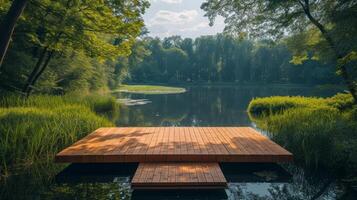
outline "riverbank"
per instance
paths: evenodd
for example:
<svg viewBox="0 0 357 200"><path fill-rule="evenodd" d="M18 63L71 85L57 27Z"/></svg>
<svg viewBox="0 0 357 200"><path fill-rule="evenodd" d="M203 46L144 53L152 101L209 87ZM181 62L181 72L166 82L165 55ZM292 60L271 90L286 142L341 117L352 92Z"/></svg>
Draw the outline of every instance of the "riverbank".
<svg viewBox="0 0 357 200"><path fill-rule="evenodd" d="M102 126L115 126L108 118L118 114L118 104L114 98L101 96L60 96L36 95L25 99L19 96L6 96L0 98L0 174L3 176L10 175L11 169L16 167L48 162L52 161L55 154L60 150L76 141L90 132Z"/></svg>
<svg viewBox="0 0 357 200"><path fill-rule="evenodd" d="M157 85L120 85L118 89L113 92L117 92L133 93L142 94L171 94L182 93L186 92L186 89L181 87L173 87Z"/></svg>
<svg viewBox="0 0 357 200"><path fill-rule="evenodd" d="M252 100L249 105L248 110L251 119L259 128L268 132L275 141L286 148L293 153L297 164L314 172L324 170L345 182L351 182L354 187L357 185L356 179L357 175L357 109L353 104L353 100L350 94L338 94L330 98L283 97L275 97L257 98Z"/></svg>

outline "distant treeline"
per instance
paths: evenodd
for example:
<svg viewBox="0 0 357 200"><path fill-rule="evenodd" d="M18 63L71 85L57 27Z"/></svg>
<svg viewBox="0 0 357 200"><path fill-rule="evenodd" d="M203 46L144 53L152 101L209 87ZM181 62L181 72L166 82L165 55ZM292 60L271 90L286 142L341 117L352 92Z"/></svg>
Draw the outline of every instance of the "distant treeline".
<svg viewBox="0 0 357 200"><path fill-rule="evenodd" d="M300 64L292 63L292 55L285 42L281 42L277 44L270 41L259 41L255 42L220 34L213 36L202 36L195 39L187 38L183 39L179 36L174 36L163 39L147 37L138 41L133 47L131 56L127 59L121 59L116 66L116 72L119 78L118 82L122 81L131 82L189 83L206 82L226 82L249 83L288 83L313 84L340 83L340 79L335 72L334 64L330 63L322 63L311 59Z"/></svg>

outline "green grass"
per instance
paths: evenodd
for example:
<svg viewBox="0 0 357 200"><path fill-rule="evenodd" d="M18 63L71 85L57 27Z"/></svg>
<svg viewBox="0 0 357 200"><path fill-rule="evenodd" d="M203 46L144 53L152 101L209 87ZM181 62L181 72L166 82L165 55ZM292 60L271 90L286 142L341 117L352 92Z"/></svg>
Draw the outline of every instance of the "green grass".
<svg viewBox="0 0 357 200"><path fill-rule="evenodd" d="M267 131L275 141L286 148L294 154L295 161L311 170L322 169L328 170L332 174L347 177L357 177L357 109L353 108L352 97L348 94L338 94L330 98L279 97L274 97L253 99L249 106L248 111L252 120L262 129Z"/></svg>
<svg viewBox="0 0 357 200"><path fill-rule="evenodd" d="M109 112L118 109L118 104L114 97L107 96L91 95L67 95L63 96L41 95L34 95L27 99L25 99L20 96L14 96L8 96L0 97L0 107L27 107L48 108L66 105L81 105L89 108L93 111L99 114Z"/></svg>
<svg viewBox="0 0 357 200"><path fill-rule="evenodd" d="M107 126L113 126L115 125L100 113L115 110L117 106L114 99L110 97L80 96L51 96L41 95L31 97L25 100L17 96L2 97L0 101L0 174L4 174L10 171L9 169L15 166L32 164L38 162L45 162L52 161L55 154L63 148L71 144L87 134L100 127Z"/></svg>
<svg viewBox="0 0 357 200"><path fill-rule="evenodd" d="M288 109L297 108L316 108L314 109L332 107L341 110L351 109L353 104L353 100L352 96L348 94L344 94L340 93L330 98L320 98L310 97L292 96L294 97L286 96L277 96L262 98L258 98L254 99L249 103L248 107L248 111L251 115L256 116L276 114L281 113Z"/></svg>
<svg viewBox="0 0 357 200"><path fill-rule="evenodd" d="M150 94L169 94L182 93L186 92L185 88L175 87L162 86L154 85L122 85L115 91L122 92L131 93Z"/></svg>

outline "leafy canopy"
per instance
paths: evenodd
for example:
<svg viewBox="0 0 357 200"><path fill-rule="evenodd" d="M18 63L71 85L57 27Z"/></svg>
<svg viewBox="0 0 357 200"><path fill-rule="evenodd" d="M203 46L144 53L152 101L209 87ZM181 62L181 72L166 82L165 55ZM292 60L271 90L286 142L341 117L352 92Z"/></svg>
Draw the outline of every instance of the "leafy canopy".
<svg viewBox="0 0 357 200"><path fill-rule="evenodd" d="M140 34L141 30L144 25L141 16L150 3L144 0L125 1L121 0L62 0L57 1L49 0L42 1L33 1L29 6L28 10L32 10L36 12L26 12L21 23L24 30L27 36L34 44L42 47L46 47L50 50L60 51L64 49L82 50L88 55L92 57L96 57L105 59L112 58L122 55L129 55L130 49L136 38Z"/></svg>
<svg viewBox="0 0 357 200"><path fill-rule="evenodd" d="M208 0L200 6L206 12L205 16L209 18L211 25L214 23L215 18L219 15L224 17L226 26L224 31L232 34L247 35L251 38L265 38L274 39L287 38L288 45L293 51L294 55L291 62L295 64L300 64L309 59L318 60L332 60L336 61L336 56L343 59L337 62L344 63L354 61L354 55L357 51L357 39L355 36L357 33L357 0L256 0ZM330 37L333 45L327 41Z"/></svg>

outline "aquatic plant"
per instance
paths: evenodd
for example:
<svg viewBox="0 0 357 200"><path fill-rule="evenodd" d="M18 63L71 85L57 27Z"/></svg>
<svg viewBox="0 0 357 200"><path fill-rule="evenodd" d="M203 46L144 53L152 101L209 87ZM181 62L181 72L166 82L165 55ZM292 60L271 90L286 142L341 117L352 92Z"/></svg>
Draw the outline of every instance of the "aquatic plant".
<svg viewBox="0 0 357 200"><path fill-rule="evenodd" d="M274 97L258 98L254 99L249 103L248 108L248 112L253 115L256 116L264 115L268 115L280 113L288 109L294 108L317 107L321 107L326 106L325 99L321 98L306 97L296 96L292 97L288 96L272 96Z"/></svg>
<svg viewBox="0 0 357 200"><path fill-rule="evenodd" d="M117 110L119 105L114 97L109 96L91 95L75 95L70 95L59 96L47 95L34 95L26 99L21 96L15 95L9 95L0 97L0 107L30 107L47 108L65 105L82 105L87 107L99 114Z"/></svg>
<svg viewBox="0 0 357 200"><path fill-rule="evenodd" d="M113 105L111 98L97 97L51 96L41 95L31 97L25 100L19 97L14 96L8 97L3 97L0 101L0 174L7 173L9 166L29 164L36 162L42 162L51 161L55 153L67 146L99 127L106 126L115 126L108 119L95 113L114 109L118 105Z"/></svg>
<svg viewBox="0 0 357 200"><path fill-rule="evenodd" d="M248 110L251 118L257 125L260 128L267 131L275 141L283 146L293 153L296 163L313 170L320 169L325 169L332 172L336 175L341 175L355 176L357 169L357 132L356 109L352 109L352 100L349 94L338 94L330 98L279 97L272 97L255 99L251 102Z"/></svg>
<svg viewBox="0 0 357 200"><path fill-rule="evenodd" d="M295 108L313 108L317 109L331 107L336 108L340 110L351 109L353 105L353 99L351 95L347 94L339 93L332 97L328 98L305 97L299 96L278 96L259 98L254 99L249 103L248 108L248 112L253 116L271 115L274 114L283 113L285 110Z"/></svg>

